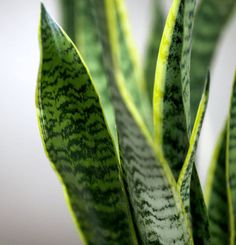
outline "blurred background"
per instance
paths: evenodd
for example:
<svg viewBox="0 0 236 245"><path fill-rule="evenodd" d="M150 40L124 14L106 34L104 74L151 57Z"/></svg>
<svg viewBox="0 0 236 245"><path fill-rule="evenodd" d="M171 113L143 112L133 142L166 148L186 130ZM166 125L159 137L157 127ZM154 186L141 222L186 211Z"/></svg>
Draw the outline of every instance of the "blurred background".
<svg viewBox="0 0 236 245"><path fill-rule="evenodd" d="M38 130L34 100L36 82L39 63L39 50L37 36L40 5L39 0L25 0L21 1L11 0L6 1L0 0L0 28L1 32L0 45L0 174L0 245L78 245L80 242L64 200L62 189L57 178L44 154ZM219 45L211 71L212 82L208 107L198 152L199 168L202 184L204 183L215 140L223 124L228 108L229 95L236 63L236 16L234 15L227 27ZM140 57L144 58L144 50L149 29L151 0L126 0L133 34L136 41ZM53 0L44 0L49 13L61 24L59 1ZM165 1L167 12L172 1Z"/></svg>

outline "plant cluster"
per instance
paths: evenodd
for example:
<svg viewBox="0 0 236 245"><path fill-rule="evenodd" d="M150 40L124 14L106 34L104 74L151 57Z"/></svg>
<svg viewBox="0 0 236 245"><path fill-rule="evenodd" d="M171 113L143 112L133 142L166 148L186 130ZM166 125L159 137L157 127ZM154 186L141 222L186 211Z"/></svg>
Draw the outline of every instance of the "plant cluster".
<svg viewBox="0 0 236 245"><path fill-rule="evenodd" d="M41 58L36 93L36 105L40 131L45 151L63 186L69 207L84 244L98 245L177 244L213 244L236 244L236 80L234 83L230 107L225 127L218 141L208 176L205 198L202 191L196 167L196 150L208 99L210 78L208 70L219 37L236 4L235 0L208 0L200 1L195 12L196 0L173 0L166 21L159 1L153 1L153 27L149 40L149 44L144 69L139 63L129 29L123 0L62 0L65 29L70 37L62 29L49 15L42 4L39 34Z"/></svg>

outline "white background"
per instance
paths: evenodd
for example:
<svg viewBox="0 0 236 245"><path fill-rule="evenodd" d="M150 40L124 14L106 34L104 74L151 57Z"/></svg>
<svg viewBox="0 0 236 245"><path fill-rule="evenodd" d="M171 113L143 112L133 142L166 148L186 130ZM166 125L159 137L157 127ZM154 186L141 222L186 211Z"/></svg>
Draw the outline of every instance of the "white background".
<svg viewBox="0 0 236 245"><path fill-rule="evenodd" d="M42 148L38 130L34 102L34 98L39 60L39 53L37 37L37 32L39 16L39 0L24 0L20 1L12 0L0 0L0 111L0 245L79 245L79 240L64 200L62 190L58 180L51 168ZM214 141L218 132L221 127L228 109L228 101L232 79L236 63L236 18L234 18L228 27L224 37L221 41L212 72L212 80L210 98L206 121L201 137L200 158L200 173L202 181L204 180ZM127 4L133 31L141 56L143 56L143 49L146 39L150 18L149 14L150 0L127 0ZM45 4L52 16L60 22L59 9L55 0L44 0ZM167 10L172 1L168 0L166 4Z"/></svg>

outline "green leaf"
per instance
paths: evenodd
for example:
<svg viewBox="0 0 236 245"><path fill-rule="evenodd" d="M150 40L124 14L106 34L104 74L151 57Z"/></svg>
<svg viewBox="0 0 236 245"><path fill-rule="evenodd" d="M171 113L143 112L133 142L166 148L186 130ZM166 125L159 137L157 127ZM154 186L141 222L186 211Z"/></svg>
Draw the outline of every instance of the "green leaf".
<svg viewBox="0 0 236 245"><path fill-rule="evenodd" d="M143 72L137 56L137 52L135 43L132 38L126 11L125 4L125 0L114 0L114 13L112 13L116 15L116 25L117 31L116 33L119 40L119 52L114 52L117 57L117 64L125 82L125 86L130 94L131 98L138 109L140 113L144 119L146 125L151 133L153 132L153 123L151 105L150 101L149 101Z"/></svg>
<svg viewBox="0 0 236 245"><path fill-rule="evenodd" d="M230 229L230 244L233 244L232 245L236 243L236 72L235 75L232 94L231 97L231 103L230 107L228 123L227 128L227 143L226 164L227 162L226 169L227 186L228 194L229 207Z"/></svg>
<svg viewBox="0 0 236 245"><path fill-rule="evenodd" d="M63 27L68 35L74 43L76 35L76 31L77 27L75 22L76 10L76 3L79 1L75 0L60 0L61 4L61 8L63 15L62 14L63 20Z"/></svg>
<svg viewBox="0 0 236 245"><path fill-rule="evenodd" d="M37 86L36 103L40 129L43 142L46 153L61 181L76 224L82 234L81 236L85 244L137 244L136 237L129 209L129 205L120 176L120 166L115 152L113 143L104 118L99 99L88 71L84 63L75 47L67 36L50 17L42 5L41 15L40 30L41 62Z"/></svg>
<svg viewBox="0 0 236 245"><path fill-rule="evenodd" d="M147 90L149 99L151 104L153 103L153 91L155 74L157 58L158 53L162 35L164 27L165 19L164 11L161 3L160 0L152 0L151 10L152 16L152 24L149 35L148 40L148 44L146 52L145 63L145 77Z"/></svg>
<svg viewBox="0 0 236 245"><path fill-rule="evenodd" d="M177 180L185 158L188 148L188 133L190 133L190 110L189 75L190 59L191 37L191 33L193 21L195 2L194 0L174 0L168 16L160 46L156 70L154 90L154 116L155 138L156 144L160 149L160 154L167 159L174 174L176 180Z"/></svg>
<svg viewBox="0 0 236 245"><path fill-rule="evenodd" d="M226 25L230 17L235 9L236 4L236 0L201 0L196 13L193 31L193 40L191 60L191 116L194 121L196 115L198 106L200 100L204 85L204 80L206 75L209 68L219 40Z"/></svg>
<svg viewBox="0 0 236 245"><path fill-rule="evenodd" d="M205 194L208 211L210 228L211 239L211 243L216 245L220 245L229 244L230 237L229 236L229 218L227 194L226 173L226 127L225 127L218 140L213 156L208 173L207 179L206 190Z"/></svg>
<svg viewBox="0 0 236 245"><path fill-rule="evenodd" d="M197 115L192 132L190 139L190 144L187 155L180 173L178 180L178 188L181 194L184 205L187 212L192 223L193 236L195 244L209 244L209 237L208 220L207 213L200 184L197 172L195 165L196 157L196 151L199 137L207 105L209 92L209 84L210 80L209 76L208 76L203 94L199 106Z"/></svg>
<svg viewBox="0 0 236 245"><path fill-rule="evenodd" d="M110 100L110 92L108 88L108 83L103 62L101 62L103 58L101 42L100 44L99 39L96 27L96 21L94 13L91 10L89 1L79 0L70 0L74 2L74 9L68 8L69 3L64 0L65 2L66 8L64 8L62 12L65 19L69 18L73 19L74 24L75 28L74 32L76 46L78 47L88 67L96 88L98 92L104 113L114 140L117 146L117 134L115 126L115 122L114 113ZM69 30L69 26L66 30Z"/></svg>
<svg viewBox="0 0 236 245"><path fill-rule="evenodd" d="M120 47L119 34L114 26L116 26L116 19L114 13L115 6L115 1L105 0L94 5L94 10L97 14L97 22L103 47L104 61L106 65L109 79L109 84L112 90L112 100L115 110L121 160L124 181L132 208L132 212L139 234L141 244L170 244L174 243L181 244L192 244L191 232L182 202L178 191L176 183L167 163L162 158L162 161L157 160L155 151L151 137L136 107L126 86L124 77L119 65L120 60L118 54Z"/></svg>

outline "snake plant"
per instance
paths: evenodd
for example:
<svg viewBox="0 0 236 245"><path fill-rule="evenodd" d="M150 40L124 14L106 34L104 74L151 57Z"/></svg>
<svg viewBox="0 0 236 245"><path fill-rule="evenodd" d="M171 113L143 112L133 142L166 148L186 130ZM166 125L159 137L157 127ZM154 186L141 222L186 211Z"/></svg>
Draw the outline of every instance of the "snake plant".
<svg viewBox="0 0 236 245"><path fill-rule="evenodd" d="M36 93L36 105L40 131L45 151L62 184L70 211L84 244L98 245L177 244L213 244L236 244L236 77L234 84L230 108L224 129L217 144L208 176L205 198L202 191L196 167L196 150L209 95L210 77L207 71L219 36L235 5L235 0L220 1L204 0L196 7L195 0L173 0L166 21L159 1L154 1L153 31L150 36L145 68L139 63L130 32L125 7L123 0L62 0L64 16L64 27L68 34L53 20L42 4L39 31L41 58Z"/></svg>

